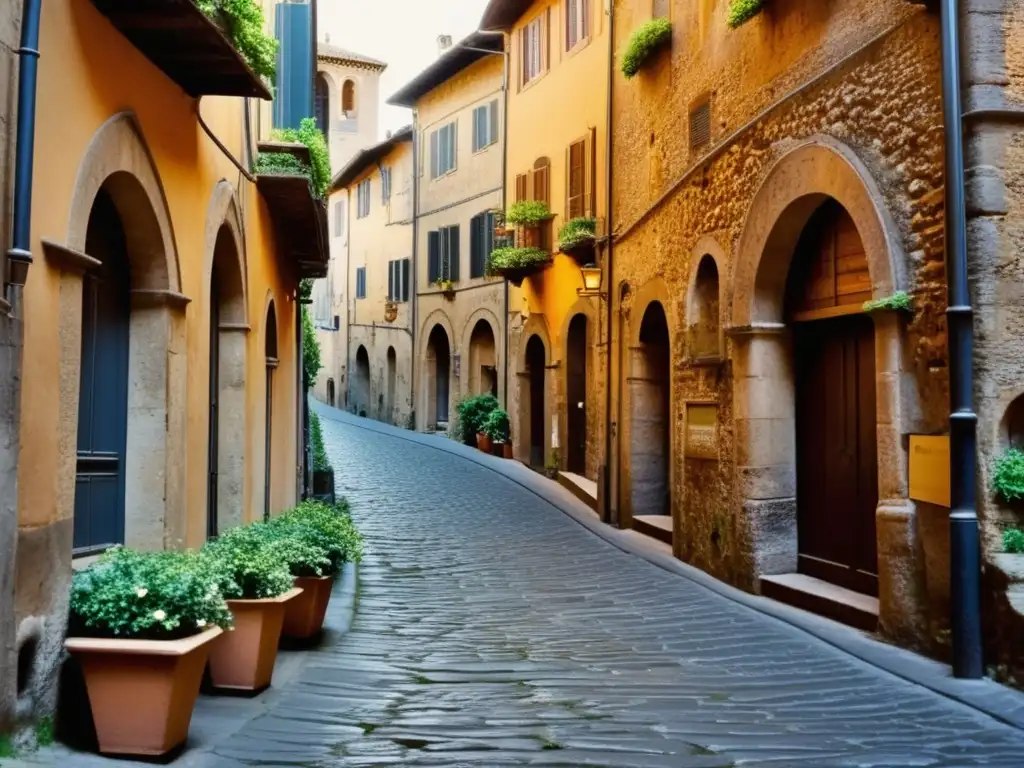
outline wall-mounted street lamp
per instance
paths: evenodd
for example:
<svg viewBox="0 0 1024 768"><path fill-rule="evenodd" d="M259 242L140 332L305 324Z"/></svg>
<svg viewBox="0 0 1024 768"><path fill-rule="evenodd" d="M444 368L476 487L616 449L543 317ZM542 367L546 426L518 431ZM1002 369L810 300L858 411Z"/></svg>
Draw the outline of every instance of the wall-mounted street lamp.
<svg viewBox="0 0 1024 768"><path fill-rule="evenodd" d="M603 277L603 271L600 266L590 263L580 267L581 274L583 279L584 287L577 290L579 296L586 296L590 297L603 295L601 289Z"/></svg>

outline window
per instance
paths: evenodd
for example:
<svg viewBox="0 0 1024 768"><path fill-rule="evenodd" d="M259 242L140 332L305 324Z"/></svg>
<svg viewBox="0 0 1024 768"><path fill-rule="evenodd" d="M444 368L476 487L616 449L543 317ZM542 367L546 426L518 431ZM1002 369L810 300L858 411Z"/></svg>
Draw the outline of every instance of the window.
<svg viewBox="0 0 1024 768"><path fill-rule="evenodd" d="M498 138L498 100L493 100L488 104L475 108L473 115L473 151L477 152L497 142Z"/></svg>
<svg viewBox="0 0 1024 768"><path fill-rule="evenodd" d="M566 208L567 219L594 215L594 168L595 164L593 154L596 141L596 131L592 128L586 137L571 144L567 151L567 172L566 187L567 191Z"/></svg>
<svg viewBox="0 0 1024 768"><path fill-rule="evenodd" d="M528 199L528 184L529 178L528 174L517 174L516 179L515 202L521 202Z"/></svg>
<svg viewBox="0 0 1024 768"><path fill-rule="evenodd" d="M711 142L711 105L709 100L697 105L691 110L689 121L691 151L696 151L702 149Z"/></svg>
<svg viewBox="0 0 1024 768"><path fill-rule="evenodd" d="M410 259L400 259L389 261L388 284L388 299L392 301L401 302L409 302Z"/></svg>
<svg viewBox="0 0 1024 768"><path fill-rule="evenodd" d="M550 195L550 160L545 157L541 157L535 162L533 172L533 200L540 201L550 204L549 193Z"/></svg>
<svg viewBox="0 0 1024 768"><path fill-rule="evenodd" d="M386 205L390 200L391 195L392 173L392 169L389 167L385 167L380 170L381 175L382 197L382 203Z"/></svg>
<svg viewBox="0 0 1024 768"><path fill-rule="evenodd" d="M470 263L470 278L477 278L487 276L487 265L490 254L494 248L493 242L494 238L494 217L492 213L486 212L476 216L471 220Z"/></svg>
<svg viewBox="0 0 1024 768"><path fill-rule="evenodd" d="M315 82L315 118L318 129L326 135L329 128L329 91L326 76L322 73L318 73Z"/></svg>
<svg viewBox="0 0 1024 768"><path fill-rule="evenodd" d="M457 161L457 122L452 122L431 133L430 146L431 178L436 179L456 169Z"/></svg>
<svg viewBox="0 0 1024 768"><path fill-rule="evenodd" d="M356 271L356 299L361 299L366 298L366 267L359 267Z"/></svg>
<svg viewBox="0 0 1024 768"><path fill-rule="evenodd" d="M363 218L369 215L370 211L371 180L368 178L359 183L357 190L357 218Z"/></svg>
<svg viewBox="0 0 1024 768"><path fill-rule="evenodd" d="M526 85L542 73L546 58L543 54L543 47L546 42L544 16L539 16L524 27L521 33L522 85Z"/></svg>
<svg viewBox="0 0 1024 768"><path fill-rule="evenodd" d="M447 280L456 283L459 279L459 270L460 252L459 248L460 228L456 225L428 233L428 282L433 283L439 280Z"/></svg>
<svg viewBox="0 0 1024 768"><path fill-rule="evenodd" d="M342 239L345 235L347 209L345 200L341 200L335 203L334 212L334 236Z"/></svg>
<svg viewBox="0 0 1024 768"><path fill-rule="evenodd" d="M354 117L356 112L355 91L355 83L351 80L346 80L342 89L342 111L346 117Z"/></svg>
<svg viewBox="0 0 1024 768"><path fill-rule="evenodd" d="M570 51L579 43L589 36L589 0L566 0L566 51Z"/></svg>

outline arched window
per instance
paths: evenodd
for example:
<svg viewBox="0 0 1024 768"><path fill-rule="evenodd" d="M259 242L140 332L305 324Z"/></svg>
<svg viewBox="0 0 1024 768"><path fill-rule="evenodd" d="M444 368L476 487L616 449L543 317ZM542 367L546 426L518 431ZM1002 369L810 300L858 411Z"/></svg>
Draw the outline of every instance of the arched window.
<svg viewBox="0 0 1024 768"><path fill-rule="evenodd" d="M688 316L690 357L695 360L718 357L721 353L719 282L719 275L716 263L710 255L704 255L699 264L691 296Z"/></svg>
<svg viewBox="0 0 1024 768"><path fill-rule="evenodd" d="M354 117L356 112L355 83L351 80L346 80L342 89L342 112L349 118Z"/></svg>
<svg viewBox="0 0 1024 768"><path fill-rule="evenodd" d="M315 82L315 117L317 125L322 133L327 134L329 126L329 90L327 80L323 73L318 73Z"/></svg>
<svg viewBox="0 0 1024 768"><path fill-rule="evenodd" d="M540 201L550 204L550 160L546 157L541 157L535 161L533 171L533 200Z"/></svg>

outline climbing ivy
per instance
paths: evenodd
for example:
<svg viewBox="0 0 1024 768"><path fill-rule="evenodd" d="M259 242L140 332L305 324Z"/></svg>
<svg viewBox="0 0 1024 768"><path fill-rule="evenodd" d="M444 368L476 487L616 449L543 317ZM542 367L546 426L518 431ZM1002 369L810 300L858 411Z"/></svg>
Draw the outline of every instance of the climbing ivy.
<svg viewBox="0 0 1024 768"><path fill-rule="evenodd" d="M322 367L321 352L311 316L307 308L303 307L302 311L303 337L303 369L304 381L307 388L312 388Z"/></svg>
<svg viewBox="0 0 1024 768"><path fill-rule="evenodd" d="M311 168L307 169L310 174L311 181L314 193L318 198L323 198L326 194L331 180L331 169L328 145L323 134L317 127L315 119L308 117L301 120L299 129L280 129L272 132L272 138L280 141L303 144L309 149L311 160Z"/></svg>
<svg viewBox="0 0 1024 768"><path fill-rule="evenodd" d="M274 37L265 33L265 20L262 8L253 0L196 0L197 7L220 28L256 74L272 79L275 75L276 63L277 42Z"/></svg>

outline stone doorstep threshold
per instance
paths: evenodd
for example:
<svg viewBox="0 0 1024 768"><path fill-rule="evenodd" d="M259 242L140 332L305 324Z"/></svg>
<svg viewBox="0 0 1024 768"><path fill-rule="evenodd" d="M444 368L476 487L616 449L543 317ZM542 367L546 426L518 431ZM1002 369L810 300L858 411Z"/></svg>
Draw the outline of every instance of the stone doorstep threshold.
<svg viewBox="0 0 1024 768"><path fill-rule="evenodd" d="M656 540L672 546L673 541L673 524L672 517L668 515L639 515L632 518L634 530Z"/></svg>
<svg viewBox="0 0 1024 768"><path fill-rule="evenodd" d="M868 632L876 632L878 627L879 600L804 574L794 573L760 577L760 593L765 597L815 613Z"/></svg>
<svg viewBox="0 0 1024 768"><path fill-rule="evenodd" d="M574 494L578 499L589 507L592 511L597 512L597 500L598 490L596 482L578 474L570 472L558 472L558 481L561 485Z"/></svg>
<svg viewBox="0 0 1024 768"><path fill-rule="evenodd" d="M533 494L614 547L645 560L655 566L693 582L735 603L805 633L865 663L986 715L1000 722L1024 731L1024 693L997 683L990 679L964 680L953 678L949 665L881 640L819 615L731 586L667 553L664 544L631 530L623 530L604 524L565 488L542 477L519 462L498 459L426 433L415 432L357 417L318 402L315 407L327 418L459 456L489 469Z"/></svg>

